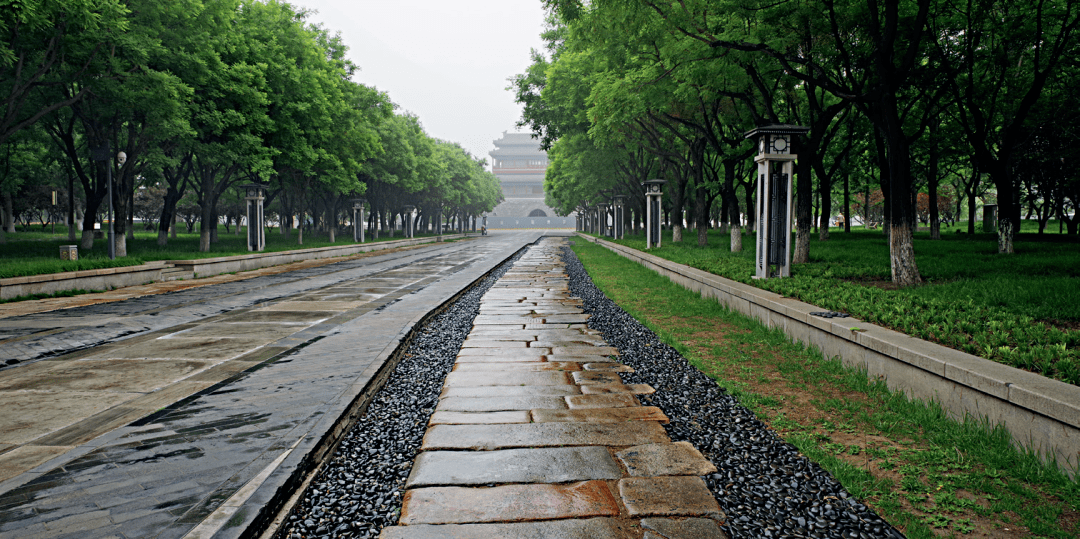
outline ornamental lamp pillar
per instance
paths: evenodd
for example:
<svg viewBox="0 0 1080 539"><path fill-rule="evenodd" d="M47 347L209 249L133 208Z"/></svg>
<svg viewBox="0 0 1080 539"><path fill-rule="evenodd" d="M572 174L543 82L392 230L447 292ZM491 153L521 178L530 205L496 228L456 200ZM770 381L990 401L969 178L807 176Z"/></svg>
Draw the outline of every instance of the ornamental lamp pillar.
<svg viewBox="0 0 1080 539"><path fill-rule="evenodd" d="M756 128L746 133L745 138L754 139L759 151L754 161L758 164L756 196L757 234L754 279L776 277L790 277L791 261L791 235L793 212L793 197L792 182L796 160L795 145L799 137L807 133L810 129L802 126L783 124L774 124Z"/></svg>
<svg viewBox="0 0 1080 539"><path fill-rule="evenodd" d="M353 212L353 221L354 243L364 243L365 239L364 234L365 223L364 206L366 200L363 198L351 199Z"/></svg>
<svg viewBox="0 0 1080 539"><path fill-rule="evenodd" d="M599 226L598 234L601 236L608 236L608 214L609 204L605 202L597 203L598 222Z"/></svg>
<svg viewBox="0 0 1080 539"><path fill-rule="evenodd" d="M263 251L265 247L264 212L265 186L257 183L241 185L245 192L247 225L247 251Z"/></svg>
<svg viewBox="0 0 1080 539"><path fill-rule="evenodd" d="M411 205L405 205L403 207L405 219L404 233L405 237L410 239L414 237L414 218L415 206Z"/></svg>
<svg viewBox="0 0 1080 539"><path fill-rule="evenodd" d="M661 217L662 206L661 202L662 194L662 186L667 183L667 180L659 179L650 179L641 184L645 188L646 202L646 249L657 248L661 247Z"/></svg>
<svg viewBox="0 0 1080 539"><path fill-rule="evenodd" d="M614 227L613 238L619 240L624 239L625 203L626 195L616 195L614 198Z"/></svg>

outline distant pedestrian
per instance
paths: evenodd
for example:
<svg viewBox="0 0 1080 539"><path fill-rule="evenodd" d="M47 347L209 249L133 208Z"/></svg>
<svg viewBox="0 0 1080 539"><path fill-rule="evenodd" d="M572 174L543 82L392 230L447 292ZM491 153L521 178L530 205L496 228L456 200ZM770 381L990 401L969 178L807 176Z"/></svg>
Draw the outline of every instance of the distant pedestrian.
<svg viewBox="0 0 1080 539"><path fill-rule="evenodd" d="M845 218L844 216L841 212L836 219L836 226L840 228L844 228Z"/></svg>

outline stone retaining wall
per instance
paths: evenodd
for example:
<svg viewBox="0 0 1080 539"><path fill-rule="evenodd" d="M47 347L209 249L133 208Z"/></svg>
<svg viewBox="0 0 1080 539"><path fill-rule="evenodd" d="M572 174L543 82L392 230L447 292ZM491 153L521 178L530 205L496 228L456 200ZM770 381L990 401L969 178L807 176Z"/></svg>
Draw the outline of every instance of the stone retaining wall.
<svg viewBox="0 0 1080 539"><path fill-rule="evenodd" d="M714 298L732 309L755 318L769 326L781 329L794 340L816 348L829 357L839 356L844 364L866 370L869 377L884 379L890 389L902 391L914 398L936 401L955 418L969 416L987 420L992 425L1004 425L1017 444L1038 453L1046 459L1054 459L1074 476L1080 469L1080 387L1075 386L991 361L852 318L827 319L809 315L824 309L590 236L578 234L583 238L601 245L662 275L705 298Z"/></svg>
<svg viewBox="0 0 1080 539"><path fill-rule="evenodd" d="M79 271L0 279L0 299L7 299L34 294L50 294L72 290L106 290L149 283L161 279L162 271L167 267L165 261L157 261L142 265Z"/></svg>
<svg viewBox="0 0 1080 539"><path fill-rule="evenodd" d="M345 256L360 253L465 237L461 234L450 234L439 237L428 237L326 247L277 252L261 252L235 256L188 260L164 261L155 261L143 265L48 274L0 279L0 299L7 299L34 294L49 294L72 290L107 290L150 283L161 280L162 271L170 267L178 267L195 273L197 277L207 277L215 275L256 269L305 260Z"/></svg>

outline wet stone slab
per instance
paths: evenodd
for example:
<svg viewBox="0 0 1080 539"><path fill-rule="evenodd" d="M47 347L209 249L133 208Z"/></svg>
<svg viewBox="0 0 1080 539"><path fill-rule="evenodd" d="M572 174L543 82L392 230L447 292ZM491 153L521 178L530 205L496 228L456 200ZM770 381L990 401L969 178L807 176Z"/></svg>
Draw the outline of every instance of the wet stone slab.
<svg viewBox="0 0 1080 539"><path fill-rule="evenodd" d="M717 521L704 518L670 519L663 518L649 518L641 520L641 526L646 530L645 539L669 539L682 538L705 539L728 539L727 535L721 530Z"/></svg>
<svg viewBox="0 0 1080 539"><path fill-rule="evenodd" d="M496 374L481 372L464 372L454 371L447 375L445 385L449 387L503 386L554 385L568 385L569 381L568 373L556 371L548 372L518 372L510 371L500 372Z"/></svg>
<svg viewBox="0 0 1080 539"><path fill-rule="evenodd" d="M618 374L611 372L588 371L584 372L575 372L571 373L575 384L583 385L592 384L614 384L621 383L621 379Z"/></svg>
<svg viewBox="0 0 1080 539"><path fill-rule="evenodd" d="M551 395L552 396L510 396L500 397L496 396L486 397L447 397L440 399L435 411L482 412L542 409L566 409L567 405L563 397Z"/></svg>
<svg viewBox="0 0 1080 539"><path fill-rule="evenodd" d="M638 527L622 520L607 518L589 518L517 523L397 526L385 528L380 536L381 539L489 539L493 538L508 539L632 539L638 537Z"/></svg>
<svg viewBox="0 0 1080 539"><path fill-rule="evenodd" d="M677 477L636 477L619 480L620 496L630 515L634 517L661 516L705 516L723 519L723 514L704 481L699 477L675 476Z"/></svg>
<svg viewBox="0 0 1080 539"><path fill-rule="evenodd" d="M638 399L632 394L626 393L621 394L586 395L572 396L568 396L564 398L569 409L615 408L626 407L635 407L640 406Z"/></svg>
<svg viewBox="0 0 1080 539"><path fill-rule="evenodd" d="M505 448L570 446L585 445L630 446L645 443L662 443L670 440L660 423L649 421L635 421L615 424L563 423L540 423L497 425L434 425L426 432L421 450L460 449L489 450Z"/></svg>
<svg viewBox="0 0 1080 539"><path fill-rule="evenodd" d="M580 386L581 393L586 395L613 394L627 393L632 394L651 394L655 392L653 388L646 384L626 384L618 383L616 384L592 384Z"/></svg>
<svg viewBox="0 0 1080 539"><path fill-rule="evenodd" d="M406 491L400 521L403 525L497 522L513 522L552 519L615 516L619 514L618 504L604 481L587 481L578 483L562 485L539 484L525 485L508 485L486 488L442 487L421 488Z"/></svg>
<svg viewBox="0 0 1080 539"><path fill-rule="evenodd" d="M517 423L531 423L531 418L528 410L501 411L491 412L474 412L442 411L437 409L432 415L428 425L445 424L494 424Z"/></svg>
<svg viewBox="0 0 1080 539"><path fill-rule="evenodd" d="M508 450L469 452L455 451L427 451L417 457L405 487L484 485L490 483L563 483L572 481L621 479L622 471L612 458L606 448L594 446L582 447L512 449Z"/></svg>
<svg viewBox="0 0 1080 539"><path fill-rule="evenodd" d="M557 396L580 395L581 391L578 386L567 385L563 386L494 386L472 387L445 387L440 395L441 398L458 397L508 397L553 395Z"/></svg>
<svg viewBox="0 0 1080 539"><path fill-rule="evenodd" d="M710 462L689 442L684 441L668 444L651 444L632 447L615 454L632 476L641 476L645 477L677 475L702 476L717 472L716 467Z"/></svg>
<svg viewBox="0 0 1080 539"><path fill-rule="evenodd" d="M453 370L456 372L485 372L492 376L496 376L505 371L531 372L548 371L578 371L582 370L583 365L575 362L554 362L527 362L505 363L494 362L474 363L457 363Z"/></svg>
<svg viewBox="0 0 1080 539"><path fill-rule="evenodd" d="M577 422L598 424L609 423L621 423L633 421L656 421L662 423L667 423L668 419L659 408L650 406L639 406L637 407L580 409L570 410L536 409L531 411L531 419L536 423L553 422Z"/></svg>
<svg viewBox="0 0 1080 539"><path fill-rule="evenodd" d="M547 348L532 347L528 348L496 347L490 348L463 348L459 353L459 358L480 356L493 357L497 360L522 361L535 361L539 358L550 354L551 350Z"/></svg>

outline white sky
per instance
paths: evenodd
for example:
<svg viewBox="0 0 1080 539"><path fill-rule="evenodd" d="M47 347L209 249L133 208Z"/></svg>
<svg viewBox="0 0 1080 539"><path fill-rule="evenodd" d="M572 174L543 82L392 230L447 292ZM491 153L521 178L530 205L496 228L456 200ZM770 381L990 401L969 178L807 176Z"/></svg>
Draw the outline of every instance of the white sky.
<svg viewBox="0 0 1080 539"><path fill-rule="evenodd" d="M475 156L490 160L488 154L503 131L513 132L521 114L521 106L514 102L513 93L506 90L508 77L524 72L530 63L529 48L544 49L540 34L543 30L544 12L541 0L291 0L294 5L319 11L308 19L322 24L332 32L339 32L349 49L349 57L360 69L354 80L384 91L402 109L416 114L430 136L458 143Z"/></svg>

